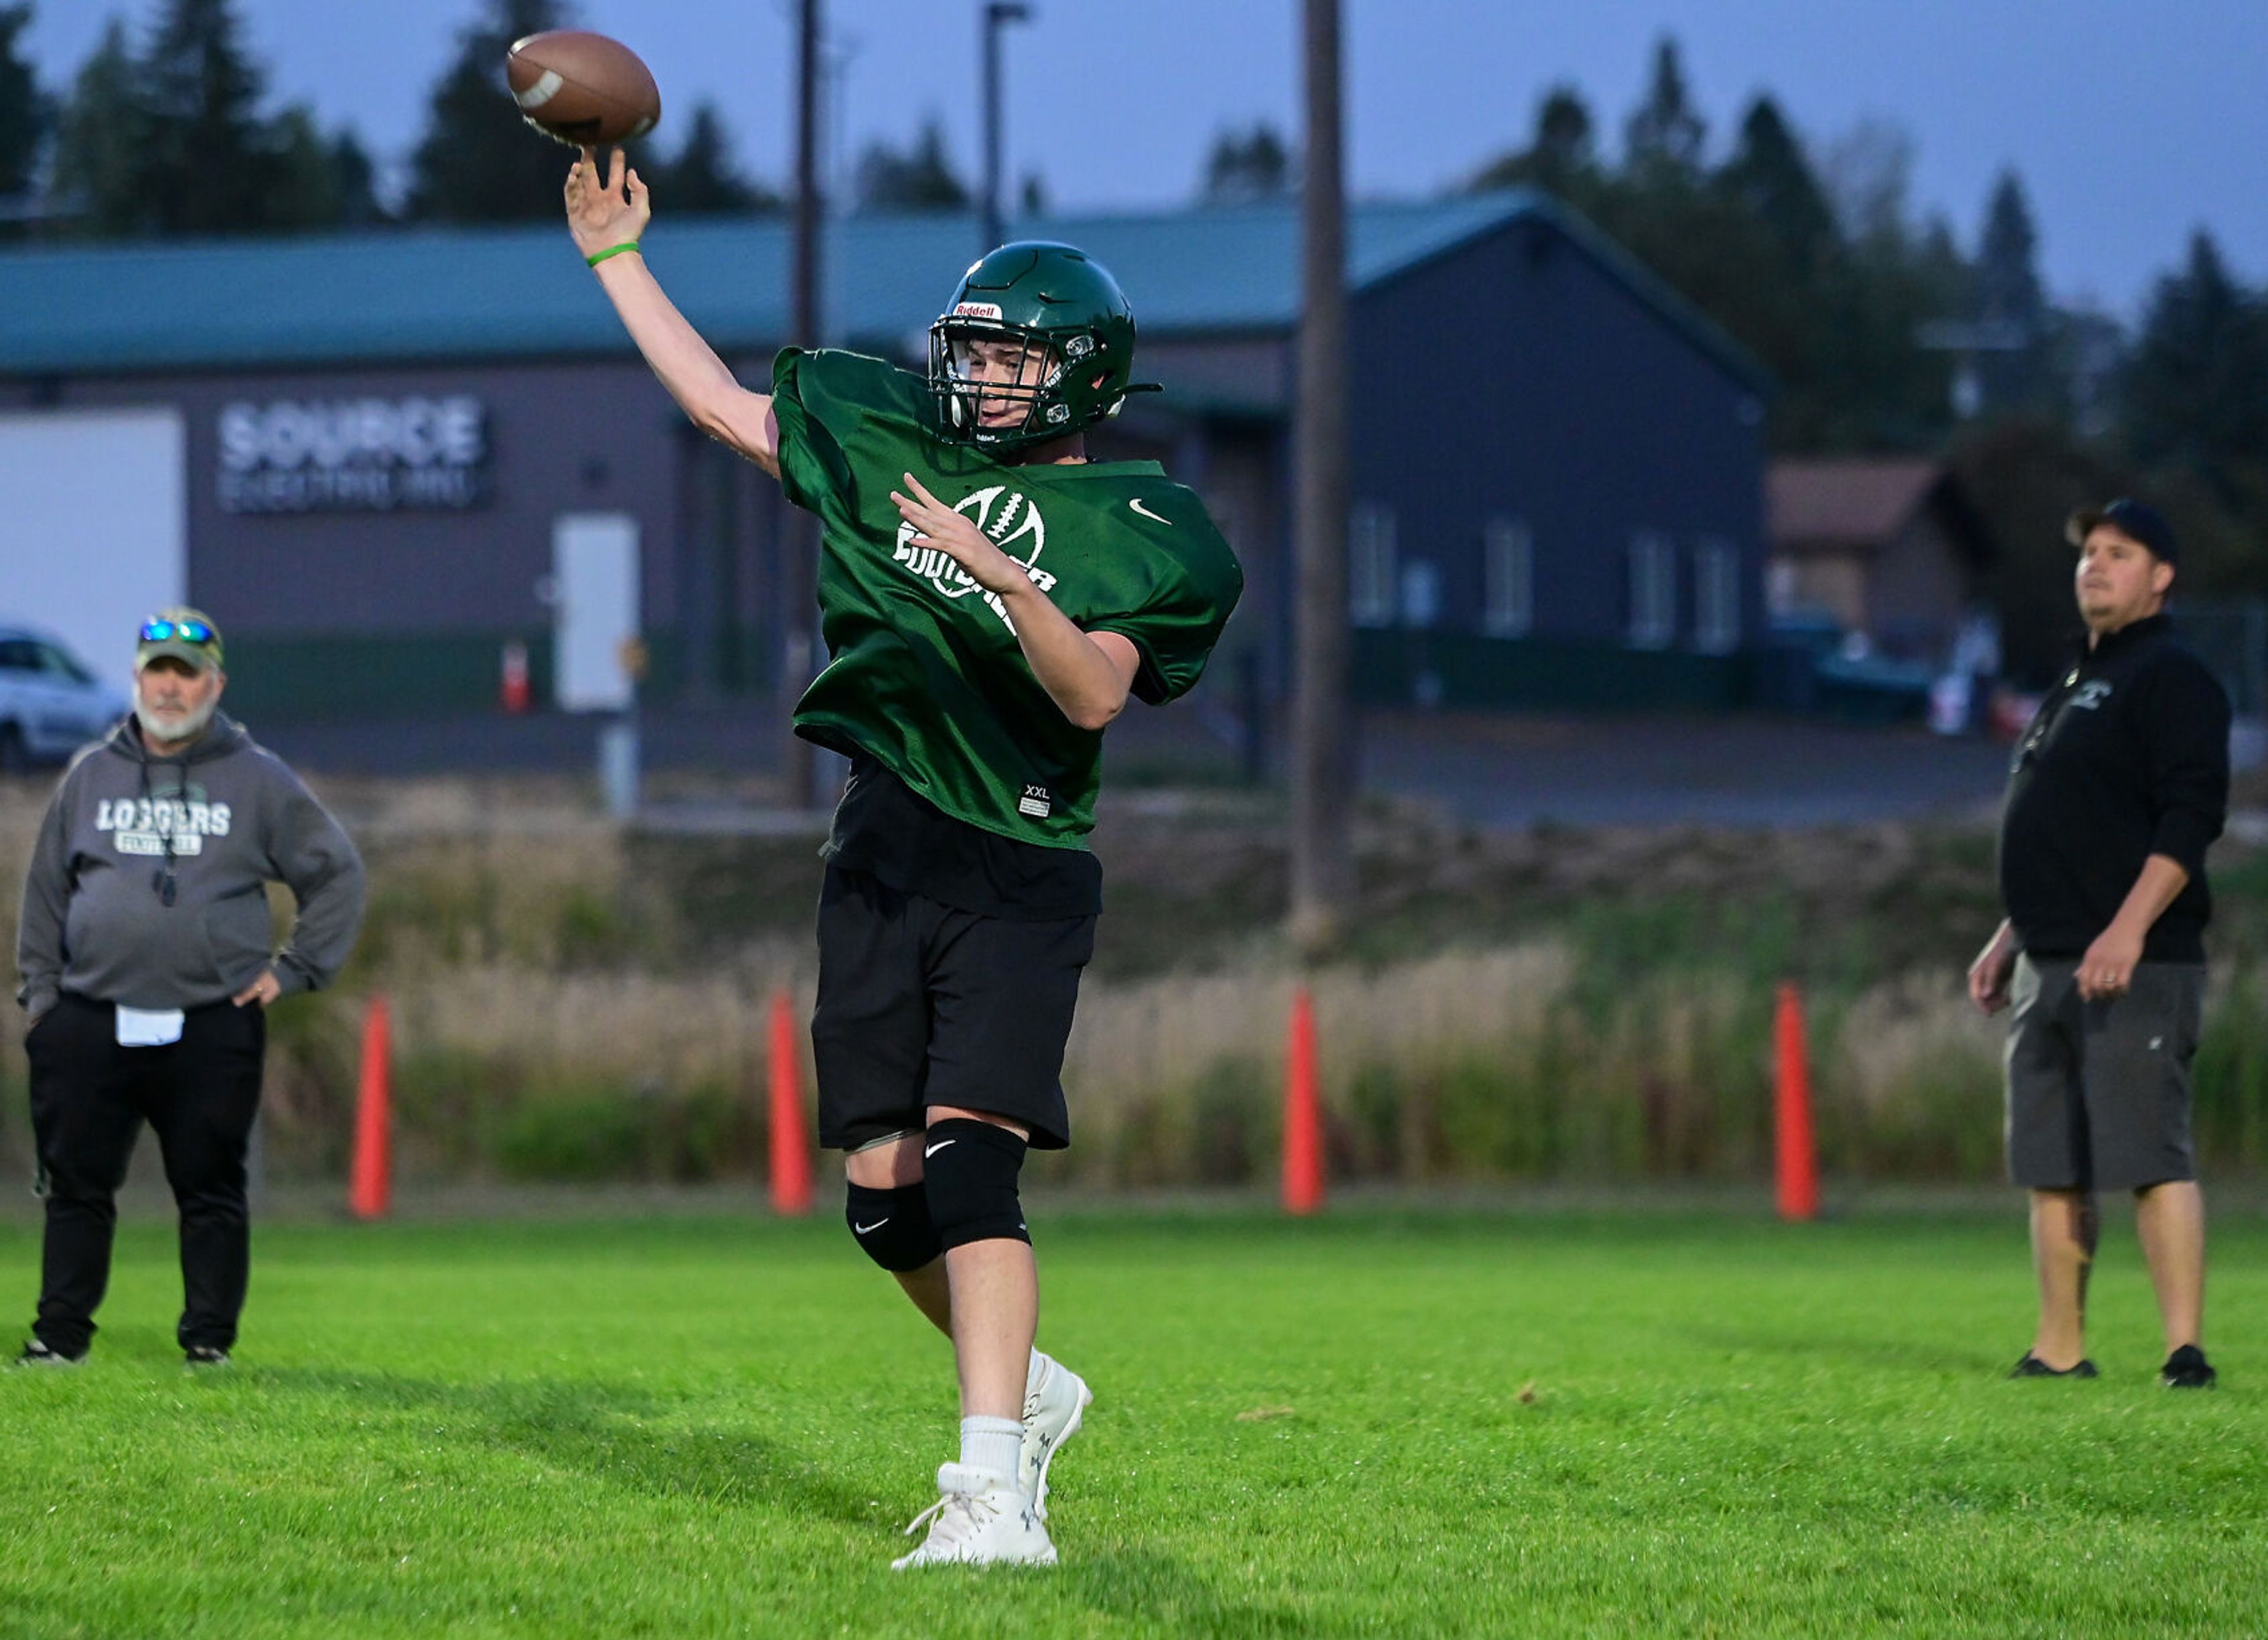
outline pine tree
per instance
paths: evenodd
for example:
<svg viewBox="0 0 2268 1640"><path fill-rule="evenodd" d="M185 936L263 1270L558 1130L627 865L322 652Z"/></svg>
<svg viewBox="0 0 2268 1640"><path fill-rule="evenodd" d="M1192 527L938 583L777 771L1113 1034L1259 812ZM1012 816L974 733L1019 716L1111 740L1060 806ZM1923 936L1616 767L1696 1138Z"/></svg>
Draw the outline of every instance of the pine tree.
<svg viewBox="0 0 2268 1640"><path fill-rule="evenodd" d="M1662 172L1686 176L1697 174L1701 166L1706 135L1705 123L1693 107L1683 73L1679 48L1674 37L1665 36L1656 44L1653 68L1647 95L1626 122L1627 166L1634 172Z"/></svg>
<svg viewBox="0 0 2268 1640"><path fill-rule="evenodd" d="M113 237L146 232L151 225L150 203L138 190L144 147L144 111L137 93L136 65L123 24L114 17L107 24L96 49L81 67L59 116L52 186L56 210L69 214L76 231L92 236Z"/></svg>
<svg viewBox="0 0 2268 1640"><path fill-rule="evenodd" d="M328 157L339 207L335 223L345 227L364 227L387 223L392 219L377 196L374 163L352 129L342 129L328 141Z"/></svg>
<svg viewBox="0 0 2268 1640"><path fill-rule="evenodd" d="M939 120L930 117L911 149L902 151L879 142L869 145L859 159L856 174L857 208L862 211L964 210L970 203L970 193L951 166Z"/></svg>
<svg viewBox="0 0 2268 1640"><path fill-rule="evenodd" d="M1291 190L1293 166L1289 147L1270 123L1262 120L1245 133L1226 130L1219 134L1208 156L1201 193L1202 203L1210 205L1231 205L1282 197Z"/></svg>
<svg viewBox="0 0 2268 1640"><path fill-rule="evenodd" d="M2268 298L2246 292L2232 277L2213 238L2202 230L2193 236L2185 269L2157 282L2125 379L2124 394L2129 440L2138 458L2149 464L2176 464L2213 474L2239 464L2268 464Z"/></svg>
<svg viewBox="0 0 2268 1640"><path fill-rule="evenodd" d="M1500 156L1476 173L1472 186L1476 190L1530 185L1563 196L1578 193L1594 175L1597 161L1594 121L1587 105L1575 87L1563 84L1553 86L1539 105L1533 139L1528 150Z"/></svg>
<svg viewBox="0 0 2268 1640"><path fill-rule="evenodd" d="M276 159L281 180L269 210L269 225L284 230L374 225L388 219L374 194L374 166L351 130L327 137L319 129L312 111L301 105L291 105L267 129L267 141Z"/></svg>
<svg viewBox="0 0 2268 1640"><path fill-rule="evenodd" d="M161 233L216 233L288 225L298 203L284 200L290 165L259 116L263 77L239 44L240 27L228 0L171 0L135 71L137 98L143 108L142 150L135 180L151 225Z"/></svg>
<svg viewBox="0 0 2268 1640"><path fill-rule="evenodd" d="M1572 86L1563 85L1553 87L1539 107L1533 152L1540 165L1565 176L1590 170L1596 163L1595 136L1593 118L1586 103Z"/></svg>
<svg viewBox="0 0 2268 1640"><path fill-rule="evenodd" d="M2051 314L2036 266L2037 235L2021 181L2014 172L2004 172L1994 186L1975 265L1974 317L1989 345L1977 358L1984 405L1990 411L2037 410L2047 407L2054 391L2047 358Z"/></svg>
<svg viewBox="0 0 2268 1640"><path fill-rule="evenodd" d="M37 179L40 164L55 115L53 105L40 86L31 63L19 54L18 40L32 21L33 7L27 3L0 7L0 200L30 194Z"/></svg>
<svg viewBox="0 0 2268 1640"><path fill-rule="evenodd" d="M1773 100L1759 95L1742 120L1738 147L1718 177L1719 183L1771 232L1792 273L1804 277L1816 270L1833 250L1837 238L1834 217L1797 141Z"/></svg>
<svg viewBox="0 0 2268 1640"><path fill-rule="evenodd" d="M659 208L676 213L737 212L779 210L780 198L747 178L735 161L729 131L713 103L704 100L693 109L684 141L674 157L650 167L649 182Z"/></svg>
<svg viewBox="0 0 2268 1640"><path fill-rule="evenodd" d="M561 188L572 159L571 151L528 129L505 88L503 63L512 42L527 34L567 26L566 8L557 0L490 0L486 16L460 32L456 56L432 88L427 127L413 155L406 216L416 220L468 223L552 220L561 211Z"/></svg>

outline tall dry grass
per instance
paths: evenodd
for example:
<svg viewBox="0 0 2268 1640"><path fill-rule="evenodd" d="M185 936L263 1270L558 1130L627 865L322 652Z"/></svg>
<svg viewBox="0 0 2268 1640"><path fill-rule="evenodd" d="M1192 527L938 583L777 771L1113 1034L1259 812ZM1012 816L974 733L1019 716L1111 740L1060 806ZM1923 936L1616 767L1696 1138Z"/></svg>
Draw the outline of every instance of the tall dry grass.
<svg viewBox="0 0 2268 1640"><path fill-rule="evenodd" d="M1263 1182L1276 1164L1286 1022L1294 986L1307 983L1316 1001L1330 1167L1338 1178L1432 1181L1761 1178L1771 1167L1773 987L1787 973L1808 974L1818 1133L1825 1165L1848 1178L1982 1180L1999 1171L1999 1027L1967 1005L1940 920L1990 921L1970 839L1939 848L1868 835L1868 881L1854 885L1828 868L1832 838L1730 845L1705 838L1666 861L1638 837L1514 839L1494 887L1463 845L1403 861L1394 890L1424 913L1360 962L1301 975L1279 945L1246 933L1201 949L1205 971L1091 971L1064 1068L1076 1138L1071 1152L1034 1158L1036 1177L1097 1188ZM366 996L391 998L401 1165L410 1178L702 1179L762 1176L769 998L784 989L807 1018L814 977L809 919L816 873L808 841L681 846L621 835L561 800L508 812L464 786L383 790L350 817L372 868L371 920L342 991L292 1001L273 1016L266 1114L270 1164L279 1173L335 1177L344 1169ZM2268 967L2240 895L2224 893L2235 960L2217 969L2198 1067L2200 1142L2216 1167L2268 1168ZM1167 953L1188 947L1174 900L1187 838L1147 878L1134 850L1105 938ZM0 1156L29 1165L18 1013L0 1008ZM23 861L44 799L0 787L0 915L11 927ZM1774 847L1838 900L1835 915L1771 890ZM1510 925L1506 905L1542 892L1557 896L1548 925ZM1444 946L1444 904L1462 899L1464 935ZM1436 856L1447 875L1430 889L1415 875ZM1737 891L1702 891L1727 872Z"/></svg>

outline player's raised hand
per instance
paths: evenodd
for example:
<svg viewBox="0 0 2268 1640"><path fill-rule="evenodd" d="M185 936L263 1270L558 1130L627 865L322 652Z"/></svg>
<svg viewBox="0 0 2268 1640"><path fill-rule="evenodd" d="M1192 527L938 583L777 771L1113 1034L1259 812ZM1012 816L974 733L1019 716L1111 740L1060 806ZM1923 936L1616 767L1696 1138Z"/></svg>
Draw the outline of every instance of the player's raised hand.
<svg viewBox="0 0 2268 1640"><path fill-rule="evenodd" d="M629 169L623 149L615 148L608 173L602 180L595 150L585 147L567 176L564 193L567 218L578 250L586 257L637 240L651 218L651 204L646 188L634 169Z"/></svg>

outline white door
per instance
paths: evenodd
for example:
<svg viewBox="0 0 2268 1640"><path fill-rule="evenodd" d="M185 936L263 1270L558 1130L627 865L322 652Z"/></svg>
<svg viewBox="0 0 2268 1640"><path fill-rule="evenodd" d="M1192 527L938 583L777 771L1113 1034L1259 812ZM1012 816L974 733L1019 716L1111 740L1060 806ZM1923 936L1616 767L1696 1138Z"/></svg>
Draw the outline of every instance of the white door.
<svg viewBox="0 0 2268 1640"><path fill-rule="evenodd" d="M185 428L179 410L163 407L129 410L9 412L0 418L0 615L46 629L104 680L123 691L130 687L135 637L142 619L158 609L185 601L187 587ZM231 630L229 610L210 611L225 634Z"/></svg>
<svg viewBox="0 0 2268 1640"><path fill-rule="evenodd" d="M631 704L634 685L623 664L625 646L639 633L639 532L637 520L628 513L563 513L554 521L553 546L556 701L560 709L572 712L622 710Z"/></svg>

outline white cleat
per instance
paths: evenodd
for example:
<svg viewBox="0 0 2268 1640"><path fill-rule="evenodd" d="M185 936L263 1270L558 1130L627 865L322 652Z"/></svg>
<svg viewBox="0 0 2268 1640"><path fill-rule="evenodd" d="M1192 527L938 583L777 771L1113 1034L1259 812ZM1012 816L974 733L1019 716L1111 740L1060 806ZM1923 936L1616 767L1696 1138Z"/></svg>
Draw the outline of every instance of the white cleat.
<svg viewBox="0 0 2268 1640"><path fill-rule="evenodd" d="M893 1570L940 1564L1057 1564L1057 1551L1028 1499L1011 1483L986 1471L949 1462L937 1473L940 1498L905 1528L909 1537L928 1522L929 1533L917 1549L893 1562Z"/></svg>
<svg viewBox="0 0 2268 1640"><path fill-rule="evenodd" d="M1033 1501L1035 1514L1043 1522L1047 1517L1048 1469L1058 1448L1080 1429L1085 1410L1093 1403L1092 1393L1085 1381L1059 1363L1047 1357L1045 1370L1037 1385L1028 1389L1022 1414L1023 1432L1020 1459L1019 1482Z"/></svg>

